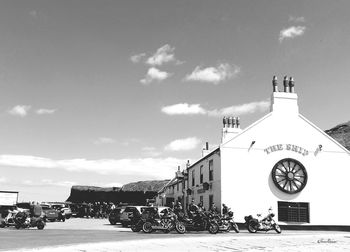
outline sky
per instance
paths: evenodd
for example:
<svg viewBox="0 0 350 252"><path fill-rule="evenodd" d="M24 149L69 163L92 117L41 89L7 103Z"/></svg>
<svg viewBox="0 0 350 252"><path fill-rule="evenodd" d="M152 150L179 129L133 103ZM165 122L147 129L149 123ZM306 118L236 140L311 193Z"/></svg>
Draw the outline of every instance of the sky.
<svg viewBox="0 0 350 252"><path fill-rule="evenodd" d="M239 116L243 129L268 113L272 88L271 79L276 74L281 90L283 76L294 77L300 113L324 130L349 120L350 94L350 34L349 1L298 0L294 1L274 0L214 0L93 0L1 0L0 5L0 190L19 191L19 201L63 201L67 199L72 185L117 186L142 180L171 179L179 165L183 170L188 159L193 162L201 158L201 150L207 141L212 149L219 145L221 140L223 116Z"/></svg>

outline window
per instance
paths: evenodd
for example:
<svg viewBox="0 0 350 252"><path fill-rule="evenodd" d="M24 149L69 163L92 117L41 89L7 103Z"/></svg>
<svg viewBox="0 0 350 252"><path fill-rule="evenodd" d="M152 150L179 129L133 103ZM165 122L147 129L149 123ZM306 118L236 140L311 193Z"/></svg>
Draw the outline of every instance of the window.
<svg viewBox="0 0 350 252"><path fill-rule="evenodd" d="M179 191L179 183L177 183L177 191Z"/></svg>
<svg viewBox="0 0 350 252"><path fill-rule="evenodd" d="M213 179L213 160L210 160L209 163L209 181L212 181Z"/></svg>
<svg viewBox="0 0 350 252"><path fill-rule="evenodd" d="M192 170L192 186L196 185L195 184L195 170Z"/></svg>
<svg viewBox="0 0 350 252"><path fill-rule="evenodd" d="M203 165L201 165L200 168L200 184L204 183L203 182Z"/></svg>
<svg viewBox="0 0 350 252"><path fill-rule="evenodd" d="M309 209L309 203L303 202L286 202L278 201L278 221L293 222L301 222L308 223L310 222Z"/></svg>
<svg viewBox="0 0 350 252"><path fill-rule="evenodd" d="M209 195L209 209L214 201L213 198L213 195Z"/></svg>
<svg viewBox="0 0 350 252"><path fill-rule="evenodd" d="M202 204L203 206L203 196L200 196L200 201Z"/></svg>

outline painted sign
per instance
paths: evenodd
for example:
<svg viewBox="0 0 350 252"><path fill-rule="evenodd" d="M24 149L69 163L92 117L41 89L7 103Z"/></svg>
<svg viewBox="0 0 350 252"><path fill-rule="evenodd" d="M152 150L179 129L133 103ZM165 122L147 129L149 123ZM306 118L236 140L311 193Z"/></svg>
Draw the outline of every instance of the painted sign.
<svg viewBox="0 0 350 252"><path fill-rule="evenodd" d="M304 156L308 155L309 153L309 151L299 146L290 144L276 144L278 145L273 145L266 148L264 151L267 154L269 154L273 152L286 150L288 151L292 151L300 154Z"/></svg>

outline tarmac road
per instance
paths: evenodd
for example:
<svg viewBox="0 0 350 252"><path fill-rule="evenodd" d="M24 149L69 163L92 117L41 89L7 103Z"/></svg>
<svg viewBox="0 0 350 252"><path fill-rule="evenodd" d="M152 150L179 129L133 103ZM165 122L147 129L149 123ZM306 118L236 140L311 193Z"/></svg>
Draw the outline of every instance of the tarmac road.
<svg viewBox="0 0 350 252"><path fill-rule="evenodd" d="M165 234L161 232L146 234L142 232L134 233L128 228L123 228L118 225L110 225L106 219L70 219L65 222L48 223L44 230L38 230L33 228L17 230L12 227L10 228L0 229L0 251L35 251L101 251L176 251L180 250L185 251L289 251L350 251L350 233L344 232L312 231L282 231L282 234L277 234L273 231L266 233L249 234L245 229L238 234L233 232L227 233L220 233L216 235L212 235L207 232L191 232L181 235L175 233Z"/></svg>

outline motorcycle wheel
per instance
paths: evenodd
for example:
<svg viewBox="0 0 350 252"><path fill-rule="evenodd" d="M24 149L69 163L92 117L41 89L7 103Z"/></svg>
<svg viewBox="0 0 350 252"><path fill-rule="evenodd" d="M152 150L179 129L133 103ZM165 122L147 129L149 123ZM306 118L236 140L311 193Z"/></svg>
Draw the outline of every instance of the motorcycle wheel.
<svg viewBox="0 0 350 252"><path fill-rule="evenodd" d="M41 230L44 229L45 223L42 221L38 221L37 224L37 229Z"/></svg>
<svg viewBox="0 0 350 252"><path fill-rule="evenodd" d="M219 225L216 223L209 223L209 227L208 229L209 233L214 234L218 233L219 229Z"/></svg>
<svg viewBox="0 0 350 252"><path fill-rule="evenodd" d="M240 231L237 224L235 223L233 224L232 225L232 229L237 233L241 232Z"/></svg>
<svg viewBox="0 0 350 252"><path fill-rule="evenodd" d="M142 227L143 232L146 233L151 233L153 231L152 226L153 225L149 222L145 222Z"/></svg>
<svg viewBox="0 0 350 252"><path fill-rule="evenodd" d="M5 221L2 220L0 224L0 228L5 228L6 226L6 225Z"/></svg>
<svg viewBox="0 0 350 252"><path fill-rule="evenodd" d="M258 230L254 227L254 223L248 223L248 224L247 228L250 233L256 233L257 231Z"/></svg>
<svg viewBox="0 0 350 252"><path fill-rule="evenodd" d="M137 232L141 231L141 228L137 225L131 225L131 229L133 232Z"/></svg>
<svg viewBox="0 0 350 252"><path fill-rule="evenodd" d="M186 232L186 228L184 224L180 222L177 222L175 225L175 230L178 232L176 233L183 234Z"/></svg>
<svg viewBox="0 0 350 252"><path fill-rule="evenodd" d="M279 225L278 224L274 224L273 229L274 227L274 229L277 233L281 233L281 229Z"/></svg>

